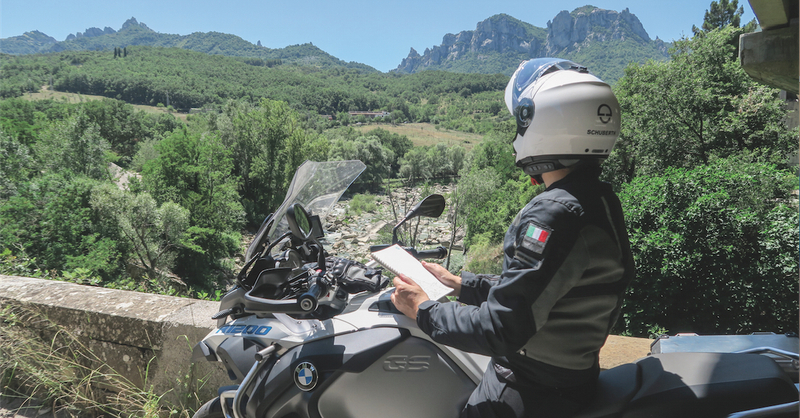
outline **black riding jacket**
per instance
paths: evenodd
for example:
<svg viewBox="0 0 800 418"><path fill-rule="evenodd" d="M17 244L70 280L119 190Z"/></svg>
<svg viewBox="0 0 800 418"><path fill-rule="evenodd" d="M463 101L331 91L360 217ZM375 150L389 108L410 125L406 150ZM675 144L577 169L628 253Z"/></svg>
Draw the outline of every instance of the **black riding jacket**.
<svg viewBox="0 0 800 418"><path fill-rule="evenodd" d="M588 168L574 171L539 194L519 213L505 235L503 273L499 276L479 275L463 272L459 302L440 303L429 300L420 305L417 318L420 328L437 342L466 351L492 356L495 363L509 369L517 379L554 387L573 387L596 379L599 372L599 352L618 316L624 291L634 276L634 267L620 203L609 184L598 181L596 172Z"/></svg>

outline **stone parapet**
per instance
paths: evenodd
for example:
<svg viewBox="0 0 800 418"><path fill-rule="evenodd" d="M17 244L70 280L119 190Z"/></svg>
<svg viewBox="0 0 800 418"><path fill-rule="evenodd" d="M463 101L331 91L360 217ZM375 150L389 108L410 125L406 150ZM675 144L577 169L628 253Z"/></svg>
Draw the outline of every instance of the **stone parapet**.
<svg viewBox="0 0 800 418"><path fill-rule="evenodd" d="M194 344L206 336L216 326L211 316L217 312L218 302L214 302L87 286L58 281L0 275L0 307L13 302L30 307L77 337L99 358L121 375L140 387L152 385L154 393L165 393L164 399L177 404L187 391L196 391L204 401L216 395L216 387L231 384L218 362L191 364L191 350Z"/></svg>
<svg viewBox="0 0 800 418"><path fill-rule="evenodd" d="M218 310L218 302L214 302L87 286L58 281L0 275L0 307L13 303L27 305L78 337L100 358L120 374L141 387L145 384L152 385L155 393L165 393L165 400L178 404L187 391L197 391L199 398L204 401L216 396L217 387L232 384L220 364L203 362L192 366L190 359L193 345L204 338L216 325L211 316ZM601 368L607 369L647 356L650 346L650 339L610 336L600 355Z"/></svg>

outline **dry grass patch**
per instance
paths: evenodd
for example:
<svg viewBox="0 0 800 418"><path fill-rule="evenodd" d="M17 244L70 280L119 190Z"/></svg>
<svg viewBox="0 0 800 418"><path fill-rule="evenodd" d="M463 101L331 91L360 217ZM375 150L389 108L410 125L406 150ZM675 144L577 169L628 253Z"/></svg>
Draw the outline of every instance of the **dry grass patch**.
<svg viewBox="0 0 800 418"><path fill-rule="evenodd" d="M427 123L406 123L392 125L388 124L368 125L355 126L355 129L362 132L367 132L379 128L398 134L407 136L414 146L430 146L440 143L444 143L448 145L460 145L469 150L476 144L482 140L483 135L449 130L437 130L433 124Z"/></svg>
<svg viewBox="0 0 800 418"><path fill-rule="evenodd" d="M34 93L25 93L21 98L28 100L44 100L48 99L58 101L62 101L75 104L89 101L107 99L103 96L63 92L49 90L47 86L42 86L41 91ZM170 113L180 120L186 122L188 114L176 112L169 112L166 108L153 106L131 104L135 109L154 114Z"/></svg>

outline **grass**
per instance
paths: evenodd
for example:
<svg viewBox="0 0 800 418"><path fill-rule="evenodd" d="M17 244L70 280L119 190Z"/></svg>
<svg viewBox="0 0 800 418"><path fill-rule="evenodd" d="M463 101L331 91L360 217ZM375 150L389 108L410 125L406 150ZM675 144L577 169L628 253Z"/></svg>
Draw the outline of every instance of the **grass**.
<svg viewBox="0 0 800 418"><path fill-rule="evenodd" d="M379 128L398 134L407 136L414 146L430 146L440 143L444 143L448 145L461 145L468 151L476 144L482 140L483 135L449 130L437 130L435 125L428 123L406 123L402 124L369 124L358 126L354 129L364 132Z"/></svg>
<svg viewBox="0 0 800 418"><path fill-rule="evenodd" d="M153 418L170 416L189 417L192 413L182 408L165 407L161 401L164 394L154 393L152 386L148 389L147 372L145 378L144 389L138 387L106 364L75 336L30 307L25 305L7 304L0 311L0 396L17 400L14 404L21 404L20 410L40 404L52 409L53 414L67 414L73 416L105 416Z"/></svg>
<svg viewBox="0 0 800 418"><path fill-rule="evenodd" d="M363 212L367 212L374 213L377 209L376 199L374 195L366 194L356 194L351 200L348 206L347 211L348 215L360 216Z"/></svg>
<svg viewBox="0 0 800 418"><path fill-rule="evenodd" d="M21 98L28 100L43 100L47 99L59 101L64 101L68 103L80 103L88 101L107 99L103 96L63 92L49 90L47 86L43 86L39 92L33 93L25 93ZM169 112L166 108L162 107L132 104L134 108L153 114L170 113L185 123L187 119L187 113Z"/></svg>

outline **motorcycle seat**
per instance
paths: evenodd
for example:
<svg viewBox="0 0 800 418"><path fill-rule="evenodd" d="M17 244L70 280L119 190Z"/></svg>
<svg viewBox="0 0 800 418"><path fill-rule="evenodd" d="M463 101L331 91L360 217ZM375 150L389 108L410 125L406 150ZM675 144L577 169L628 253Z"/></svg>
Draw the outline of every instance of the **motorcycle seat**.
<svg viewBox="0 0 800 418"><path fill-rule="evenodd" d="M711 353L669 353L652 355L600 373L596 395L586 408L574 418L649 417L725 417L731 413L797 401L799 392L789 377L771 358L755 354Z"/></svg>

